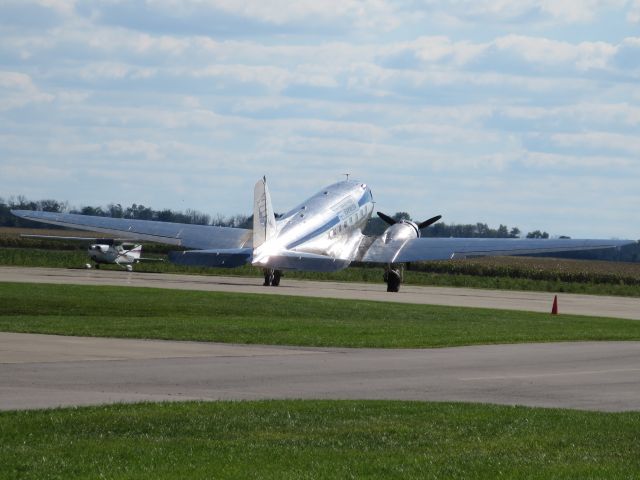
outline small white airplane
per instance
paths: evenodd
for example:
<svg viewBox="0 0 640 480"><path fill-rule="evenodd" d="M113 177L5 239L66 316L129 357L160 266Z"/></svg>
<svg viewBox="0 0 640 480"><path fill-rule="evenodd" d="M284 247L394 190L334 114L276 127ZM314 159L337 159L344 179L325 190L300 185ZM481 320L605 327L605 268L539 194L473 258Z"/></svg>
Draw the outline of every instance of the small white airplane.
<svg viewBox="0 0 640 480"><path fill-rule="evenodd" d="M355 261L385 265L384 279L387 284L387 291L398 292L402 279L402 264L417 261L462 258L473 256L530 254L610 248L636 243L626 240L530 239L442 238L421 238L421 230L442 218L437 216L419 224L407 220L397 221L378 211L379 216L390 225L381 236L367 237L361 233L375 210L371 189L364 183L348 179L326 187L279 218L275 217L266 180L265 177L256 183L254 190L254 207L253 230L247 229L65 214L35 211L13 210L13 214L26 219L68 227L118 235L131 239L146 240L184 247L193 250L170 252L169 259L176 264L234 268L249 263L264 270L264 286L279 286L283 270L332 272L345 268Z"/></svg>
<svg viewBox="0 0 640 480"><path fill-rule="evenodd" d="M27 238L88 242L92 242L88 248L87 253L89 257L94 263L96 269L99 269L101 264L115 264L130 272L133 271L133 265L142 261L162 261L162 259L142 258L142 244L127 243L121 239L103 238L96 238L65 236L37 235L24 234L20 237ZM88 269L92 268L92 264L88 263L84 265Z"/></svg>

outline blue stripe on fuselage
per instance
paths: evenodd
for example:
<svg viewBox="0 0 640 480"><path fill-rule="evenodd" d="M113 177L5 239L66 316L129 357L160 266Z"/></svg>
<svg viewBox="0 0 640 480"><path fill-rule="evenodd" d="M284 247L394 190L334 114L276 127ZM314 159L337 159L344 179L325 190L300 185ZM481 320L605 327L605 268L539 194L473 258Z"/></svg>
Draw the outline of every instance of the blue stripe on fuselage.
<svg viewBox="0 0 640 480"><path fill-rule="evenodd" d="M287 249L291 249L302 244L323 233L334 226L340 223L340 217L336 216L322 226L298 240L286 246Z"/></svg>
<svg viewBox="0 0 640 480"><path fill-rule="evenodd" d="M334 217L323 225L300 239L293 242L285 247L288 249L292 249L306 242L323 233L341 222L339 216ZM358 202L358 206L360 207L364 206L368 202L371 197L369 191L366 191L362 196Z"/></svg>

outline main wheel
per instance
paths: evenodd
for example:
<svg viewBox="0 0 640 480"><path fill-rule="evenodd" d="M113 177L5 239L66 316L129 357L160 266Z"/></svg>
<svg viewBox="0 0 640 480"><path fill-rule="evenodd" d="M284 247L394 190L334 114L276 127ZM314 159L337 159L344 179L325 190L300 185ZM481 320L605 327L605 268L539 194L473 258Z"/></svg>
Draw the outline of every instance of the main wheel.
<svg viewBox="0 0 640 480"><path fill-rule="evenodd" d="M265 269L264 272L264 281L263 286L271 286L273 283L274 277L274 273L273 269Z"/></svg>
<svg viewBox="0 0 640 480"><path fill-rule="evenodd" d="M279 270L275 270L273 274L273 277L271 282L271 286L276 286L276 287L280 285L281 275L282 277L282 272Z"/></svg>
<svg viewBox="0 0 640 480"><path fill-rule="evenodd" d="M387 283L387 292L399 292L401 281L401 275L399 270L390 269L388 272L385 272L385 279Z"/></svg>

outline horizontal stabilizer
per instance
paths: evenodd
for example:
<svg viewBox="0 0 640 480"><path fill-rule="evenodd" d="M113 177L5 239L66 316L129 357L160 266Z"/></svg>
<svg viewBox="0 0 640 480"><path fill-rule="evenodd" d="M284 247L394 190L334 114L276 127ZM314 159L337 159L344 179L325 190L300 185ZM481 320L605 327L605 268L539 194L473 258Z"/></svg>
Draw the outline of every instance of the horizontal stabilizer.
<svg viewBox="0 0 640 480"><path fill-rule="evenodd" d="M239 249L224 249L204 250L182 251L173 251L169 253L169 260L173 263L178 265L191 266L219 267L226 268L233 268L241 266L249 262L252 255L252 249L248 248L243 248Z"/></svg>

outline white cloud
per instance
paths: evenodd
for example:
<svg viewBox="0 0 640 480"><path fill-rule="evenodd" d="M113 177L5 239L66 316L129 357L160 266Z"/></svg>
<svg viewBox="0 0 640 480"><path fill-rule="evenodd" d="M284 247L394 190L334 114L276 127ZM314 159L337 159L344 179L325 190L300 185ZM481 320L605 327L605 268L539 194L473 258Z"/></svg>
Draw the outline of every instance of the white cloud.
<svg viewBox="0 0 640 480"><path fill-rule="evenodd" d="M301 0L294 2L283 0L278 0L267 2L259 0L251 0L240 2L233 0L212 0L209 5L229 12L275 24L282 24L306 20L325 21L337 18L349 18L357 28L389 28L397 26L397 20L395 20L393 3L380 0L326 0L319 2L315 0Z"/></svg>
<svg viewBox="0 0 640 480"><path fill-rule="evenodd" d="M628 0L566 0L562 1L550 0L520 0L516 2L509 0L456 0L448 2L439 2L435 0L430 0L422 3L430 11L434 11L446 17L460 21L471 23L513 23L517 24L534 23L559 24L586 23L594 21L599 13L606 10L623 8L628 4Z"/></svg>
<svg viewBox="0 0 640 480"><path fill-rule="evenodd" d="M551 139L557 146L566 147L577 148L581 150L592 149L599 151L603 150L607 151L627 153L637 158L636 163L640 163L640 138L636 135L625 135L617 133L607 132L587 132L585 133L570 133L572 134L560 133L551 135Z"/></svg>
<svg viewBox="0 0 640 480"><path fill-rule="evenodd" d="M616 52L616 46L603 42L582 42L578 44L555 41L543 38L528 37L517 35L510 35L496 40L491 44L499 51L507 51L529 63L539 65L555 65L572 64L579 70L586 70L590 68L604 68Z"/></svg>
<svg viewBox="0 0 640 480"><path fill-rule="evenodd" d="M69 15L73 13L76 4L76 0L35 0L35 3L40 5L44 7L50 8L58 12L63 13ZM24 2L24 0L19 1Z"/></svg>
<svg viewBox="0 0 640 480"><path fill-rule="evenodd" d="M583 129L585 125L611 125L617 127L640 127L640 106L633 106L626 102L616 103L599 103L585 102L562 106L542 107L536 106L532 107L508 106L495 111L496 114L503 115L508 119L533 121L538 120L548 121L559 120L568 124L580 125Z"/></svg>
<svg viewBox="0 0 640 480"><path fill-rule="evenodd" d="M30 76L19 72L5 71L0 71L0 111L10 110L30 104L39 103L45 103L53 101L55 97L51 94L40 91L34 84Z"/></svg>
<svg viewBox="0 0 640 480"><path fill-rule="evenodd" d="M640 164L629 157L622 157L610 155L571 155L545 152L535 152L523 151L521 155L521 161L525 166L538 169L558 171L558 169L568 169L573 170L578 169L582 171L598 171L605 172L611 169L621 169L628 172L633 171L640 173Z"/></svg>
<svg viewBox="0 0 640 480"><path fill-rule="evenodd" d="M631 6L628 12L627 16L627 20L631 23L640 23L640 0L634 0L631 2Z"/></svg>
<svg viewBox="0 0 640 480"><path fill-rule="evenodd" d="M10 89L29 90L34 90L35 88L31 79L28 75L21 73L17 72L5 71L0 71L0 88Z"/></svg>

